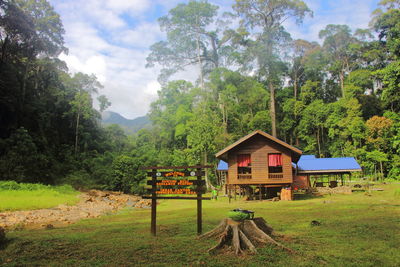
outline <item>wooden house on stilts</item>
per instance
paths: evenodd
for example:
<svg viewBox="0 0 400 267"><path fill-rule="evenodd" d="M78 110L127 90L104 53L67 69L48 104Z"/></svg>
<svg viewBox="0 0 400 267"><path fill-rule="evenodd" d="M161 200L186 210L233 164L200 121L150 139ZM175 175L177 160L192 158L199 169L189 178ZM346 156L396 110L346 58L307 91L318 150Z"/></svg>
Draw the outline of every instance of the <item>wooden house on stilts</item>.
<svg viewBox="0 0 400 267"><path fill-rule="evenodd" d="M293 182L293 175L292 162L297 163L302 153L302 151L262 131L257 130L233 143L216 154L217 158L223 160L228 163L228 172L226 184L229 190L239 190L240 194L245 194L259 199L276 195L278 192L285 193L285 188L289 188ZM258 190L257 194L254 194L254 185Z"/></svg>
<svg viewBox="0 0 400 267"><path fill-rule="evenodd" d="M354 158L326 159L314 159L314 164L311 160L304 163L305 168L299 168L298 163L302 155L302 151L262 131L258 130L245 136L217 153L215 157L227 163L226 181L225 185L228 192L236 192L233 194L235 198L238 191L240 195L246 195L250 198L257 199L261 199L275 197L279 193L282 200L293 200L293 187L306 188L311 187L310 180L310 175L317 173L335 174L342 173L348 173L354 171L361 171L360 167ZM323 171L317 169L322 167L326 169ZM344 170L340 165L345 165ZM323 163L328 161L327 165ZM306 155L305 160L308 159Z"/></svg>

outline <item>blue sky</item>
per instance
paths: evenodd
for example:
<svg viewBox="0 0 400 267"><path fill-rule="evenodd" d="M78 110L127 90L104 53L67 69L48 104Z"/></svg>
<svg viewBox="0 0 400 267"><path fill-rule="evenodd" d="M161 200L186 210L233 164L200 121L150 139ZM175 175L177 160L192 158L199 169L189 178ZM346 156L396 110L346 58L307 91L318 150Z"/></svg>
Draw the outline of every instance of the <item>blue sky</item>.
<svg viewBox="0 0 400 267"><path fill-rule="evenodd" d="M112 105L109 110L115 111L128 118L133 118L144 115L148 112L150 103L155 100L160 86L157 81L159 69L155 68L146 69L145 65L150 45L166 37L158 28L157 18L164 15L179 3L189 1L167 0L50 0L56 11L60 14L66 31L65 38L66 45L69 49L68 55L63 54L59 57L66 62L71 72L83 72L89 74L95 74L104 86L102 93L106 95L111 101ZM319 41L317 33L328 24L347 24L353 29L368 27L371 12L377 7L378 0L304 0L315 15L311 18L306 18L300 26L289 20L285 26L294 39L300 38L312 41ZM229 11L234 0L210 0L208 1L219 6L221 11ZM180 76L192 79L198 75L194 70L189 70Z"/></svg>

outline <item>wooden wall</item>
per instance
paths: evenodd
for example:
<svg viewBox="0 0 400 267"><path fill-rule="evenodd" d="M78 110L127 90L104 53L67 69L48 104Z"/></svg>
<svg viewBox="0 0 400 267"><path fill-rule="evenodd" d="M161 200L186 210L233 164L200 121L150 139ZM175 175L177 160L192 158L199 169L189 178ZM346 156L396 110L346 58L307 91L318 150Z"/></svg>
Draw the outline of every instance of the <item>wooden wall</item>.
<svg viewBox="0 0 400 267"><path fill-rule="evenodd" d="M280 145L273 142L262 136L257 134L231 150L228 153L228 164L229 168L228 173L228 184L252 184L256 185L263 184L287 184L293 182L292 165L290 150ZM269 178L268 167L268 153L282 153L283 169L282 178L275 178L273 179ZM238 179L237 166L237 154L251 154L252 174L252 179Z"/></svg>

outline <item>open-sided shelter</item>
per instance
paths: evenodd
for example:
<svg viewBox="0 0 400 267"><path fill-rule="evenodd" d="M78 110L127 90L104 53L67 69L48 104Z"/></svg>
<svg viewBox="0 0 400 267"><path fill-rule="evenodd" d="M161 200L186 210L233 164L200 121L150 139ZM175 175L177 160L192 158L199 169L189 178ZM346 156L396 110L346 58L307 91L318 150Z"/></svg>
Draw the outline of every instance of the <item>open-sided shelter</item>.
<svg viewBox="0 0 400 267"><path fill-rule="evenodd" d="M317 158L313 155L302 155L300 159L294 167L296 168L296 177L295 182L300 189L306 182L311 187L310 180L310 176L315 177L313 186L327 186L334 187L338 185L338 179L340 179L343 186L344 183L343 175L349 175L351 178L351 174L355 172L361 172L362 170L360 166L357 162L353 157L325 158Z"/></svg>

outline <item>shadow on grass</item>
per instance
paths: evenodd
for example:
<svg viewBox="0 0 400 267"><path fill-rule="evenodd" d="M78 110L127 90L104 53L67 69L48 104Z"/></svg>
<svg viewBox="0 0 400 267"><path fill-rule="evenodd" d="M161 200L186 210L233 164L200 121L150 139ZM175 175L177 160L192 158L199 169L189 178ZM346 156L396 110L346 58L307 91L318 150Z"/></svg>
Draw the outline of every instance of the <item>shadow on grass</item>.
<svg viewBox="0 0 400 267"><path fill-rule="evenodd" d="M0 244L0 251L3 250L5 250L8 246L13 240L14 242L15 238L6 238L6 239L1 241Z"/></svg>
<svg viewBox="0 0 400 267"><path fill-rule="evenodd" d="M305 194L307 193L303 194L294 194L294 200L305 200L316 199L323 198L323 196L321 195L317 195L310 193Z"/></svg>

